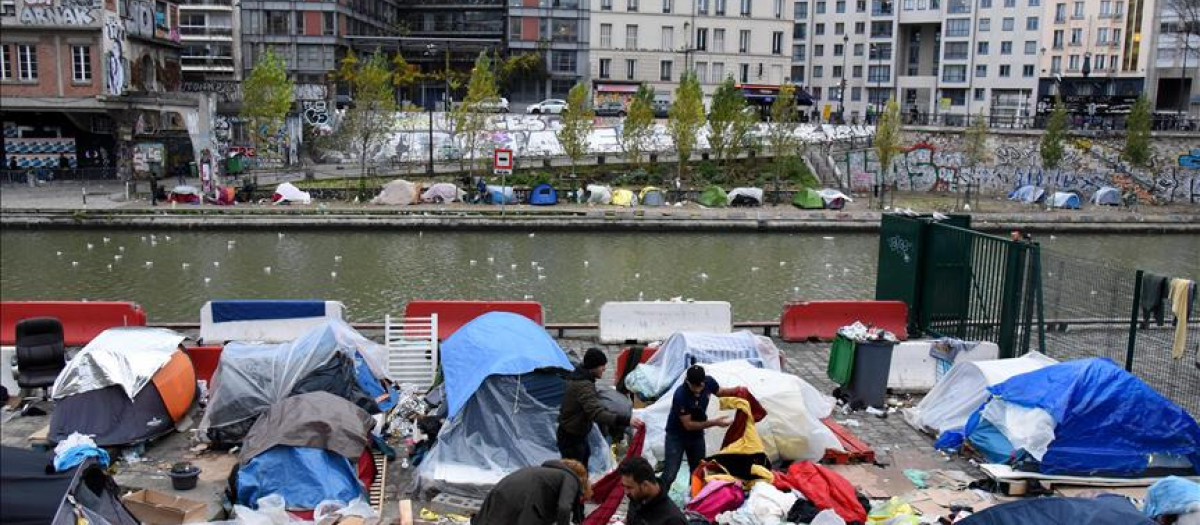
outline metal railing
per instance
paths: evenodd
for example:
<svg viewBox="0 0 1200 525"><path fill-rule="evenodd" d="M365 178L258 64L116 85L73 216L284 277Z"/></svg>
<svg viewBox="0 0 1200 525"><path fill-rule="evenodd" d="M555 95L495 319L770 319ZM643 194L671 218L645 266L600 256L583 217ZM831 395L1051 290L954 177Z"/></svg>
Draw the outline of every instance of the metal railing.
<svg viewBox="0 0 1200 525"><path fill-rule="evenodd" d="M0 169L0 181L7 183L17 183L21 184L30 183L30 180L46 182L53 181L96 180L117 180L117 169L113 167L85 167L64 169L50 168L33 168L12 170L8 169Z"/></svg>
<svg viewBox="0 0 1200 525"><path fill-rule="evenodd" d="M967 114L963 105L963 112L902 112L902 119L906 125L923 126L969 127L980 117L974 114ZM1093 115L1070 114L1068 118L1069 128L1076 130L1121 131L1127 129L1127 114ZM1044 129L1050 115L993 115L983 115L988 127L995 128L1022 129ZM1152 117L1152 130L1161 131L1196 132L1200 131L1200 118L1160 114Z"/></svg>

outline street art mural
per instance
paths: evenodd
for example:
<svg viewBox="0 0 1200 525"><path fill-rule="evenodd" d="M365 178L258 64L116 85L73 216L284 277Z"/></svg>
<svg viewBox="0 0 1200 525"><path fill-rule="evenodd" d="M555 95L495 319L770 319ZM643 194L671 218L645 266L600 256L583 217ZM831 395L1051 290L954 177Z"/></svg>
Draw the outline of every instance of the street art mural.
<svg viewBox="0 0 1200 525"><path fill-rule="evenodd" d="M124 93L126 79L125 64L125 52L126 28L124 23L119 16L113 13L108 13L104 27L105 45L105 60L107 64L105 79L105 92L110 95L120 95Z"/></svg>
<svg viewBox="0 0 1200 525"><path fill-rule="evenodd" d="M22 25L41 26L92 26L97 23L100 5L92 0L61 0L56 3L54 0L24 0L18 19Z"/></svg>

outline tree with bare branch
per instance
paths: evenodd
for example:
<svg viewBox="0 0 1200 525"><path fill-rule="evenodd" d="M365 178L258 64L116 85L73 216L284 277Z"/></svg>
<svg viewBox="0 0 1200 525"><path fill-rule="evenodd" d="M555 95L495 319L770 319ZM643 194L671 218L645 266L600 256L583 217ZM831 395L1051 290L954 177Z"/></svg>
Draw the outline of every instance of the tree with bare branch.
<svg viewBox="0 0 1200 525"><path fill-rule="evenodd" d="M1200 67L1200 62L1193 66L1188 63L1192 48L1192 36L1200 37L1200 0L1164 0L1163 11L1168 12L1173 12L1178 19L1178 25L1175 32L1183 39L1184 60L1180 75L1180 86L1181 92L1187 83L1186 78L1190 67L1193 72ZM1180 113L1187 112L1187 105L1190 98L1190 92L1182 92L1180 96ZM1192 82L1200 81L1200 77L1192 78Z"/></svg>

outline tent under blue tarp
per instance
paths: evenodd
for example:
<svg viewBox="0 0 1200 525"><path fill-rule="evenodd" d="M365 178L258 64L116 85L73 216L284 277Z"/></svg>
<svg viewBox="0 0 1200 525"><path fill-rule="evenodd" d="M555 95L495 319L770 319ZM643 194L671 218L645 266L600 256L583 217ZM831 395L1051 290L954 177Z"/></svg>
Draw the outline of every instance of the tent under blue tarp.
<svg viewBox="0 0 1200 525"><path fill-rule="evenodd" d="M985 431L987 420L983 415L991 403L1043 410L1053 421L1053 436L1038 464L1039 471L1046 474L1131 476L1141 474L1152 466L1151 457L1157 458L1153 466L1171 465L1168 459L1200 471L1200 426L1187 412L1136 377L1104 357L1064 362L1013 377L989 388L992 398L971 416L964 430L967 438L975 442L977 432ZM988 456L1003 454L1002 450L989 450ZM997 443L994 438L976 444ZM1011 457L1024 456L1015 450Z"/></svg>
<svg viewBox="0 0 1200 525"><path fill-rule="evenodd" d="M1066 524L1109 525L1155 525L1155 522L1143 515L1127 498L1117 495L1103 495L1096 498L1068 498L1056 497L1027 499L1006 503L985 509L958 522L959 525L1062 525Z"/></svg>
<svg viewBox="0 0 1200 525"><path fill-rule="evenodd" d="M275 494L283 497L289 509L309 510L326 500L349 502L364 495L361 483L356 476L356 469L347 458L325 449L279 445L253 458L238 470L237 487L237 497L239 502L254 508L259 498Z"/></svg>
<svg viewBox="0 0 1200 525"><path fill-rule="evenodd" d="M494 375L518 375L544 368L557 368L568 371L574 369L567 356L543 327L523 316L506 312L489 312L462 326L441 345L441 361L446 388L448 417L454 418L487 377Z"/></svg>

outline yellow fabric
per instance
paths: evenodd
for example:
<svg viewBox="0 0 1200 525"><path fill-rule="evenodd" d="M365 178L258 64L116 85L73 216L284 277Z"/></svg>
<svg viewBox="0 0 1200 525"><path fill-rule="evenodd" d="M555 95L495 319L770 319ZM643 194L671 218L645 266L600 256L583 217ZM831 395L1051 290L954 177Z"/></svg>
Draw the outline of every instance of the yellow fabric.
<svg viewBox="0 0 1200 525"><path fill-rule="evenodd" d="M772 485L774 481L774 474L769 469L759 465L752 465L750 470L751 474Z"/></svg>
<svg viewBox="0 0 1200 525"><path fill-rule="evenodd" d="M742 437L722 449L718 454L748 454L765 453L764 445L756 429L749 401L736 397L721 397L720 402L720 410L736 410L745 414L748 420Z"/></svg>
<svg viewBox="0 0 1200 525"><path fill-rule="evenodd" d="M612 204L618 206L632 206L634 198L634 195L632 191L624 189L618 189L613 191L612 196Z"/></svg>
<svg viewBox="0 0 1200 525"><path fill-rule="evenodd" d="M639 191L638 197L639 201L644 201L646 194L652 191L661 191L659 188L651 186L646 186Z"/></svg>
<svg viewBox="0 0 1200 525"><path fill-rule="evenodd" d="M1193 282L1185 279L1171 279L1169 286L1168 299L1171 309L1177 320L1172 349L1172 358L1177 359L1182 358L1186 344L1187 334L1189 293Z"/></svg>

